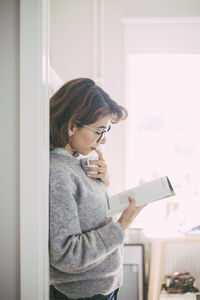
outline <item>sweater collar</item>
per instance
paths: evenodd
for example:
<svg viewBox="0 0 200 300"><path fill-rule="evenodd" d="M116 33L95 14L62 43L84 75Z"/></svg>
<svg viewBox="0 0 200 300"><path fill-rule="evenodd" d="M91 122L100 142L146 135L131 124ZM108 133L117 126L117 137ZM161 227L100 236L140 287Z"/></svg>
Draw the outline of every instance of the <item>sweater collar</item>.
<svg viewBox="0 0 200 300"><path fill-rule="evenodd" d="M56 153L56 154L70 157L75 157L72 155L66 150L60 147L58 147L56 148L50 152L55 153Z"/></svg>

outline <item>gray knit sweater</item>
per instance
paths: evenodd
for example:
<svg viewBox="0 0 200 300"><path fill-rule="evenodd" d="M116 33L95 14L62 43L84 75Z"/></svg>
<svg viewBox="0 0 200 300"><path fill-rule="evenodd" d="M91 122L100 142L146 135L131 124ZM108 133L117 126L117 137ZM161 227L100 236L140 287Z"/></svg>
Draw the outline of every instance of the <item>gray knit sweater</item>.
<svg viewBox="0 0 200 300"><path fill-rule="evenodd" d="M50 240L50 283L57 289L64 294L73 299L88 297L98 294L106 295L112 292L121 285L121 280L122 254L121 253L125 235L119 223L114 223L111 218L107 218L106 213L107 190L105 185L100 180L89 178L82 169L80 165L80 160L72 156L62 148L57 148L50 153Z"/></svg>

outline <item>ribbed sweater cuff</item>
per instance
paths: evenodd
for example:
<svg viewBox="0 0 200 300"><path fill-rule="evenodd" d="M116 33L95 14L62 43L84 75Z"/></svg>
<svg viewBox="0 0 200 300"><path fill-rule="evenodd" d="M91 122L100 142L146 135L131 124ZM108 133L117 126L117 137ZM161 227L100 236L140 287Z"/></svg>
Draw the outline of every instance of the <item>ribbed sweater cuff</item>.
<svg viewBox="0 0 200 300"><path fill-rule="evenodd" d="M101 228L101 230L100 234L104 242L105 247L108 249L114 249L124 244L125 237L125 233L121 226L118 222L115 223L111 221L110 223L105 226Z"/></svg>

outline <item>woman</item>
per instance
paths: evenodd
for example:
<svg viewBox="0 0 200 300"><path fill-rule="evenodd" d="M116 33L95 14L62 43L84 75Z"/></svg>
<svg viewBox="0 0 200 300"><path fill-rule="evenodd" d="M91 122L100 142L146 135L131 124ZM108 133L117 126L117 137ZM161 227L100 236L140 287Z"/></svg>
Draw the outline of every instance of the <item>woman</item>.
<svg viewBox="0 0 200 300"><path fill-rule="evenodd" d="M117 298L117 292L121 282L122 257L121 252L124 241L125 231L141 209L135 208L134 199L129 198L130 206L125 209L117 222L113 222L111 218L107 218L105 205L107 197L107 189L108 181L106 164L100 151L96 149L99 144L104 144L106 140L106 135L110 129L110 125L126 118L127 114L126 110L115 102L99 87L91 79L81 78L68 82L59 89L50 100L50 142L51 146L50 163L50 273L51 295L52 299L90 299L94 300L103 299L112 300ZM100 159L89 162L97 166L87 170L90 171L97 171L97 174L87 175L81 167L80 160L76 157L80 154L87 155L95 149Z"/></svg>

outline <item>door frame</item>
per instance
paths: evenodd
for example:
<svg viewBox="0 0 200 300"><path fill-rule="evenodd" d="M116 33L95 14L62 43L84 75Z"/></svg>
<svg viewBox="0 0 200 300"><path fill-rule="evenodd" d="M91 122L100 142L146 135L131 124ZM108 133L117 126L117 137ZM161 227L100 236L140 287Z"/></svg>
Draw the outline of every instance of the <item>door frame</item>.
<svg viewBox="0 0 200 300"><path fill-rule="evenodd" d="M20 295L20 300L49 300L49 294L48 290L49 272L48 235L48 184L49 162L49 112L48 89L48 53L49 35L48 31L49 25L49 0L20 0Z"/></svg>

